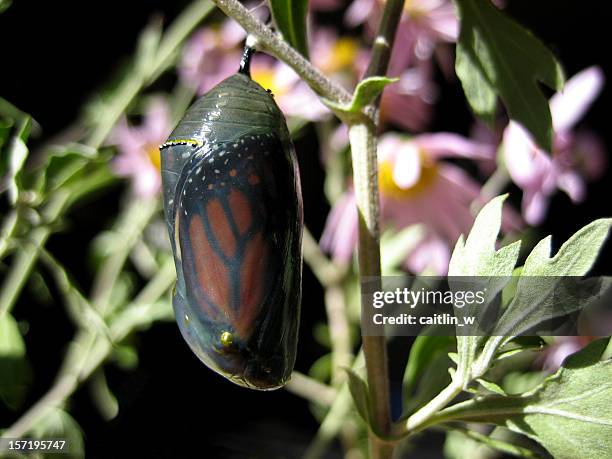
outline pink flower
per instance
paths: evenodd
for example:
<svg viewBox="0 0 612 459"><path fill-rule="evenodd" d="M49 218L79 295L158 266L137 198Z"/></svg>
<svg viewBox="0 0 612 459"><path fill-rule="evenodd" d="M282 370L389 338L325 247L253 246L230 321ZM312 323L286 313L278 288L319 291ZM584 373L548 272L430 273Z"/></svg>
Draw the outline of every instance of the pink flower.
<svg viewBox="0 0 612 459"><path fill-rule="evenodd" d="M541 223L546 214L549 198L558 189L563 190L574 203L582 202L586 193L586 180L594 180L602 173L606 165L604 148L599 138L585 131L573 133L572 128L583 116L600 91L604 81L604 75L598 67L591 67L577 74L567 82L563 91L556 94L550 99L550 104L554 133L552 154L547 153L536 145L530 133L518 123L511 121L503 133L503 150L505 163L512 180L523 190L522 212L526 221L533 226Z"/></svg>
<svg viewBox="0 0 612 459"><path fill-rule="evenodd" d="M167 138L171 130L169 109L164 99L155 97L148 105L144 115L143 123L139 126L130 126L125 118L121 119L111 135L110 142L116 145L119 153L114 159L112 166L113 170L118 176L131 178L134 191L136 195L142 198L152 197L160 191L161 182L160 169L161 164L159 147Z"/></svg>
<svg viewBox="0 0 612 459"><path fill-rule="evenodd" d="M404 68L412 64L413 59L427 60L431 58L438 43L455 42L458 36L459 28L459 22L453 3L448 0L412 0L406 2L396 37L396 48L400 47ZM372 32L378 25L384 1L378 0L355 0L346 12L345 19L348 24L354 26L366 22Z"/></svg>
<svg viewBox="0 0 612 459"><path fill-rule="evenodd" d="M179 77L186 85L195 89L201 95L217 84L237 71L242 52L239 46L246 36L244 31L236 22L227 20L219 28L205 27L196 31L184 47L181 61L178 68Z"/></svg>
<svg viewBox="0 0 612 459"><path fill-rule="evenodd" d="M491 158L495 150L489 145L477 143L453 133L422 134L408 140L396 134L386 134L381 137L378 151L381 216L382 225L400 229L415 224L424 224L425 236L405 260L405 267L414 273L420 273L427 269L441 275L447 273L451 250L460 234L467 234L474 220L470 205L480 200L480 186L462 168L441 160L448 157L479 159ZM322 247L332 253L335 259L342 262L349 262L357 244L357 215L353 193L350 189L331 209L321 241ZM518 227L521 223L507 210L503 224L506 230Z"/></svg>

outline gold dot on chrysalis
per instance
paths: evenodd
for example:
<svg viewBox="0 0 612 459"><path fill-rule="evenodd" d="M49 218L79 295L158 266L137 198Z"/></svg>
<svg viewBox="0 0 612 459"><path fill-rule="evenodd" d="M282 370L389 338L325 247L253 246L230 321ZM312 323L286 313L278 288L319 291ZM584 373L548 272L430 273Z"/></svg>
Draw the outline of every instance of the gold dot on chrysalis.
<svg viewBox="0 0 612 459"><path fill-rule="evenodd" d="M233 336L230 332L226 331L225 331L221 333L220 340L222 346L224 347L228 347L232 345L233 341Z"/></svg>

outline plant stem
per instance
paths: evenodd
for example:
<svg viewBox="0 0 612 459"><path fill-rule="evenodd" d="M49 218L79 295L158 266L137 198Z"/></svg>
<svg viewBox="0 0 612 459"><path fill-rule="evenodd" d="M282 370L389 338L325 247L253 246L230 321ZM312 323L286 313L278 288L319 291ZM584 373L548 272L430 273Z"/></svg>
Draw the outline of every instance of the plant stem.
<svg viewBox="0 0 612 459"><path fill-rule="evenodd" d="M359 270L362 288L365 282L371 282L370 288L380 291L380 252L379 209L375 125L371 120L365 120L363 124L355 124L349 127L349 137L351 146L354 184L359 218L359 243L358 248ZM386 343L384 336L363 336L362 340L367 372L367 379L375 426L382 435L388 434L391 426ZM362 320L366 321L371 320L372 308L365 297L362 301ZM380 456L373 451L371 455L375 458Z"/></svg>
<svg viewBox="0 0 612 459"><path fill-rule="evenodd" d="M290 380L285 387L286 390L295 394L313 403L326 406L331 406L336 398L337 397L337 393L335 389L314 379L299 372L294 371L291 376Z"/></svg>
<svg viewBox="0 0 612 459"><path fill-rule="evenodd" d="M321 250L318 244L309 231L304 227L303 240L303 252L304 260L311 269L325 290L325 303L330 335L332 363L332 385L335 387L345 379L346 374L343 368L351 366L352 356L349 329L343 290L340 283L345 276L347 270L340 267L326 257Z"/></svg>
<svg viewBox="0 0 612 459"><path fill-rule="evenodd" d="M372 48L372 52L369 64L364 77L381 76L386 73L392 50L398 25L402 14L404 4L404 0L389 0L385 3L385 7L379 28Z"/></svg>
<svg viewBox="0 0 612 459"><path fill-rule="evenodd" d="M362 289L365 281L374 283L369 288L381 290L379 207L376 124L375 108L373 106L362 119L349 127L349 136L352 157L354 186L359 218L359 245L358 249L359 271ZM378 433L387 437L391 432L391 421L386 341L384 336L363 336L363 349L365 359L370 402L372 404L373 422ZM387 0L374 44L371 57L365 77L382 75L386 73L397 29L405 0ZM370 431L370 451L372 459L391 458L395 444L383 442ZM362 294L362 320L371 320L372 308Z"/></svg>
<svg viewBox="0 0 612 459"><path fill-rule="evenodd" d="M426 427L427 421L453 400L462 390L462 382L459 378L454 378L449 385L425 405L410 416L403 426L395 432L398 436L415 433Z"/></svg>
<svg viewBox="0 0 612 459"><path fill-rule="evenodd" d="M237 0L212 0L225 14L235 20L251 35L256 38L258 45L262 47L268 52L291 67L317 94L332 101L345 104L351 100L351 95L343 88L326 77L299 53L264 24L257 19Z"/></svg>

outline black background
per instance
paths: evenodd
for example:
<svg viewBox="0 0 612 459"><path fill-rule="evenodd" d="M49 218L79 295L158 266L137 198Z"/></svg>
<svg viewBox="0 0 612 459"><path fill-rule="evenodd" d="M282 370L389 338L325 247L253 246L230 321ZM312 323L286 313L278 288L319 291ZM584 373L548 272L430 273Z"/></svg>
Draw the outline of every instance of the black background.
<svg viewBox="0 0 612 459"><path fill-rule="evenodd" d="M109 423L102 420L92 404L86 385L70 401L70 410L85 432L87 458L121 457L297 457L318 428L306 402L284 391L262 393L239 388L207 370L187 348L174 324L159 324L137 336L140 359L138 368L128 373L112 365L105 366L110 386L121 403L118 417ZM144 0L92 2L44 2L17 0L0 18L0 95L31 115L42 125L42 133L32 146L60 132L80 114L81 107L129 60L141 29L156 15L168 23L185 7L185 1ZM535 2L509 1L507 11L536 33L559 56L568 76L597 63L609 78L611 74L608 32L611 17L604 2L592 0L578 2L549 0ZM14 311L17 318L27 318L30 324L26 339L35 374L34 384L28 395L26 407L38 399L51 384L73 332L60 304L40 305L27 287ZM68 233L54 235L47 246L69 269L86 292L92 275L86 256L91 238L110 224L119 207L117 188L96 197L70 214ZM590 186L586 203L576 208L561 192L552 200L548 218L540 231L552 235L557 246L590 220L610 215L610 171L603 180ZM310 143L297 144L303 179L306 222L316 236L320 234L328 208L322 192L322 173ZM303 311L297 369L305 373L314 360L326 351L312 339L312 326L324 318L321 288L305 267ZM444 87L431 130L448 130L467 134L472 120L457 82ZM612 146L609 111L612 84L608 84L581 124L601 133L608 147ZM597 264L597 272L609 274L612 244L608 244ZM0 409L0 427L9 425L17 414ZM442 441L442 437L435 435L425 438L434 445Z"/></svg>

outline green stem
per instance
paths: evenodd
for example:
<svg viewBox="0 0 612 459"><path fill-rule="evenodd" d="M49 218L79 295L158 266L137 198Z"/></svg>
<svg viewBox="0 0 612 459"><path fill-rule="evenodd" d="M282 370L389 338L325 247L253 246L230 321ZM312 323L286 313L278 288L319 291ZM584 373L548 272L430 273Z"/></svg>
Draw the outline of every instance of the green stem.
<svg viewBox="0 0 612 459"><path fill-rule="evenodd" d="M362 284L367 281L372 283L371 288L375 290L381 290L380 279L380 251L379 208L375 124L366 118L363 124L355 124L349 127L349 138L351 146L355 194L359 217L359 244L358 248L359 272ZM384 336L363 336L362 342L366 365L368 387L373 413L373 422L378 432L384 435L389 435L391 425L386 343ZM371 320L372 308L365 298L362 301L362 316L365 321ZM372 458L383 457L377 451L372 450Z"/></svg>
<svg viewBox="0 0 612 459"><path fill-rule="evenodd" d="M326 406L331 406L336 398L337 394L335 389L314 379L299 372L294 371L291 376L290 380L285 387L286 390L307 400L313 403Z"/></svg>
<svg viewBox="0 0 612 459"><path fill-rule="evenodd" d="M444 389L434 398L408 418L404 425L399 428L394 434L400 436L415 433L423 429L428 425L428 421L442 409L450 403L461 391L462 384L460 380L455 378L451 382L448 386Z"/></svg>
<svg viewBox="0 0 612 459"><path fill-rule="evenodd" d="M360 121L348 127L351 148L355 194L359 217L359 241L358 254L360 279L363 287L364 281L373 282L369 287L375 290L381 290L379 206L376 122L375 107L371 107ZM390 437L392 422L391 421L386 341L384 336L363 336L363 348L365 360L370 403L372 404L373 422L377 432L384 437ZM397 29L405 0L387 0L372 51L371 57L365 77L382 75L386 73ZM383 459L392 457L395 445L381 440L370 430L370 452L372 459ZM363 320L371 320L372 308L362 294L362 307L361 311Z"/></svg>
<svg viewBox="0 0 612 459"><path fill-rule="evenodd" d="M374 43L372 47L372 52L369 64L364 77L380 76L386 73L392 50L398 25L401 17L404 5L404 0L388 0L385 4L385 8L383 14Z"/></svg>
<svg viewBox="0 0 612 459"><path fill-rule="evenodd" d="M344 381L346 374L343 368L350 366L352 360L349 327L343 290L340 283L346 274L346 270L339 267L323 254L318 244L309 231L305 227L303 237L303 252L304 260L311 269L325 290L325 303L330 335L332 364L332 385L335 386Z"/></svg>

